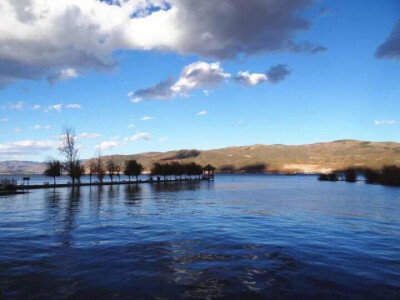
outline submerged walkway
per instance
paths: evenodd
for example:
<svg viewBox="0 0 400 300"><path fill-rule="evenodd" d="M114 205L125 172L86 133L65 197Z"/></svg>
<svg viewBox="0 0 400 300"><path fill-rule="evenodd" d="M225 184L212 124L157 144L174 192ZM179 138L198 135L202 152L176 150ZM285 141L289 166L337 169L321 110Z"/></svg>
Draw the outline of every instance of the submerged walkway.
<svg viewBox="0 0 400 300"><path fill-rule="evenodd" d="M130 184L153 183L159 183L182 182L190 182L207 181L211 181L211 179L207 177L203 177L201 178L195 178L189 179L191 178L179 179L152 180L126 181L128 180L109 182L94 182L90 183L90 182L71 184L73 183L56 184L48 183L44 184L22 185L17 185L16 188L18 190L40 189L59 188L71 187L92 186L104 186Z"/></svg>

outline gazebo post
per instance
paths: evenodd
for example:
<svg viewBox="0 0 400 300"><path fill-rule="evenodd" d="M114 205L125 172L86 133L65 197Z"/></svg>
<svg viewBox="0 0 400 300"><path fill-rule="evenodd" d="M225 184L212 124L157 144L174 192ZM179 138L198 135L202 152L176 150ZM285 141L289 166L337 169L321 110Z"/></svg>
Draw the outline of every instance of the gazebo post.
<svg viewBox="0 0 400 300"><path fill-rule="evenodd" d="M208 165L203 168L203 180L209 180L207 181L214 180L214 173L215 167L212 166L208 164Z"/></svg>

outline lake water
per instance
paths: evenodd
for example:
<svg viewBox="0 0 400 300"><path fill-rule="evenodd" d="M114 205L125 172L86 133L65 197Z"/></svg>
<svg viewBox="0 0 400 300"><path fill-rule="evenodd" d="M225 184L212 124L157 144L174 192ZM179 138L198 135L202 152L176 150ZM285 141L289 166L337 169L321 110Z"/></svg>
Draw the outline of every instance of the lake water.
<svg viewBox="0 0 400 300"><path fill-rule="evenodd" d="M295 298L400 299L400 189L362 183L318 182L315 176L235 175L218 175L215 182L169 183L129 185L34 190L28 194L0 197L0 298L86 298L90 299L115 298Z"/></svg>

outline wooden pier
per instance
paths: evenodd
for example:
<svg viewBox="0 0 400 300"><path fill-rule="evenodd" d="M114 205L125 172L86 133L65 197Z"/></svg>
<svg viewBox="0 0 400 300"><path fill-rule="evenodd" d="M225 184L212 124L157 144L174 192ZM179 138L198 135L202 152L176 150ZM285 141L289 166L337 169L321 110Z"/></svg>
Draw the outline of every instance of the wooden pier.
<svg viewBox="0 0 400 300"><path fill-rule="evenodd" d="M186 182L191 182L210 181L210 178L200 177L202 178L195 178L189 179L191 178L173 179L148 180L128 181L126 180L110 182L91 182L93 183L88 182L74 183L76 184L68 183L57 184L47 183L42 184L20 185L16 185L16 190L44 189L64 188L71 187L99 186L125 185L131 184L154 183L163 183Z"/></svg>

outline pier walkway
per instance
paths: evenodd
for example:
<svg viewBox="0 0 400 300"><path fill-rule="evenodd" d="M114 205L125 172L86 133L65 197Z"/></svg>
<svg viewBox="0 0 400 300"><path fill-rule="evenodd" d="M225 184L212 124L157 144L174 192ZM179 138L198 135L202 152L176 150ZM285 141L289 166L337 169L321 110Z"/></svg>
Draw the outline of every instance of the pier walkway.
<svg viewBox="0 0 400 300"><path fill-rule="evenodd" d="M130 181L126 180L110 182L109 181L101 183L96 181L91 183L90 182L78 183L73 184L71 183L54 184L50 183L39 184L23 185L25 184L20 185L16 185L16 190L44 189L57 188L75 187L92 186L101 186L120 185L150 183L161 183L184 182L194 182L207 181L211 181L210 178L204 177L199 178L195 178L169 179L162 180L164 179L156 180L141 180L135 181L137 180Z"/></svg>

